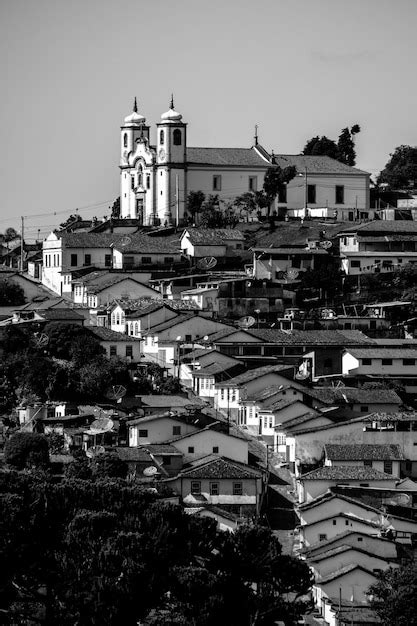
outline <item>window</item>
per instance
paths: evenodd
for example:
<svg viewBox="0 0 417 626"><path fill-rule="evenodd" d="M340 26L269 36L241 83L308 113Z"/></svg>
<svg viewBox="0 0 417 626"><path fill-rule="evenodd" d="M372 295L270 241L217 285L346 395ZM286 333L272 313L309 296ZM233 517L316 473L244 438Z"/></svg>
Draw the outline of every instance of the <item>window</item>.
<svg viewBox="0 0 417 626"><path fill-rule="evenodd" d="M85 254L84 263L84 265L88 266L91 265L91 254Z"/></svg>
<svg viewBox="0 0 417 626"><path fill-rule="evenodd" d="M257 177L255 176L249 176L249 182L248 189L253 192L257 191Z"/></svg>
<svg viewBox="0 0 417 626"><path fill-rule="evenodd" d="M124 134L123 143L124 147L126 148L128 144L128 137L127 133Z"/></svg>
<svg viewBox="0 0 417 626"><path fill-rule="evenodd" d="M71 254L71 266L73 267L77 266L78 263L77 254Z"/></svg>
<svg viewBox="0 0 417 626"><path fill-rule="evenodd" d="M188 452L189 454L193 454L195 450L194 446L189 446L188 448Z"/></svg>
<svg viewBox="0 0 417 626"><path fill-rule="evenodd" d="M370 410L369 409L367 405L364 405L360 407L360 411L364 413L366 413Z"/></svg>
<svg viewBox="0 0 417 626"><path fill-rule="evenodd" d="M181 435L181 426L176 425L178 426L173 426L173 436L177 436Z"/></svg>
<svg viewBox="0 0 417 626"><path fill-rule="evenodd" d="M373 466L373 461L368 459L364 460L364 467L368 467L372 468Z"/></svg>
<svg viewBox="0 0 417 626"><path fill-rule="evenodd" d="M192 340L192 335L190 334L186 334L185 337L185 341L187 342L191 342Z"/></svg>
<svg viewBox="0 0 417 626"><path fill-rule="evenodd" d="M178 146L181 145L182 141L181 132L179 129L175 129L173 132L173 144Z"/></svg>
<svg viewBox="0 0 417 626"><path fill-rule="evenodd" d="M335 520L332 520L333 525L335 526L337 524L337 520L333 519Z"/></svg>
<svg viewBox="0 0 417 626"><path fill-rule="evenodd" d="M139 437L148 437L148 430L146 429L139 429Z"/></svg>
<svg viewBox="0 0 417 626"><path fill-rule="evenodd" d="M342 185L336 185L335 190L335 200L336 204L344 204L344 186Z"/></svg>
<svg viewBox="0 0 417 626"><path fill-rule="evenodd" d="M110 348L110 356L117 356L117 346L113 345L111 345Z"/></svg>
<svg viewBox="0 0 417 626"><path fill-rule="evenodd" d="M220 391L221 400L224 400L225 392L226 391L222 388Z"/></svg>
<svg viewBox="0 0 417 626"><path fill-rule="evenodd" d="M142 264L151 264L152 262L152 258L150 257L142 257Z"/></svg>
<svg viewBox="0 0 417 626"><path fill-rule="evenodd" d="M392 359L388 358L384 358L386 359L382 359L382 365L392 365Z"/></svg>
<svg viewBox="0 0 417 626"><path fill-rule="evenodd" d="M133 356L133 346L131 345L127 345L125 350L125 354L127 358L132 358Z"/></svg>
<svg viewBox="0 0 417 626"><path fill-rule="evenodd" d="M308 185L307 188L307 202L310 204L315 204L316 202L316 185Z"/></svg>
<svg viewBox="0 0 417 626"><path fill-rule="evenodd" d="M354 268L360 268L361 266L360 260L351 260L351 267Z"/></svg>
<svg viewBox="0 0 417 626"><path fill-rule="evenodd" d="M361 360L362 364L363 365L372 365L372 359L370 358L364 358Z"/></svg>
<svg viewBox="0 0 417 626"><path fill-rule="evenodd" d="M160 133L160 145L164 145L164 130L161 130Z"/></svg>
<svg viewBox="0 0 417 626"><path fill-rule="evenodd" d="M214 495L215 496L219 495L219 483L217 482L211 482L210 485L210 495Z"/></svg>
<svg viewBox="0 0 417 626"><path fill-rule="evenodd" d="M349 520L345 520L345 526L348 526L349 524Z"/></svg>
<svg viewBox="0 0 417 626"><path fill-rule="evenodd" d="M358 537L357 540L359 542L363 542L363 537Z"/></svg>
<svg viewBox="0 0 417 626"><path fill-rule="evenodd" d="M219 452L219 447L217 446L213 446L213 449L212 450L214 454L218 454Z"/></svg>
<svg viewBox="0 0 417 626"><path fill-rule="evenodd" d="M110 254L106 254L105 257L105 267L111 267L112 261L112 256Z"/></svg>
<svg viewBox="0 0 417 626"><path fill-rule="evenodd" d="M406 358L408 359L403 359L403 365L406 366L414 366L415 364L415 359L414 359Z"/></svg>
<svg viewBox="0 0 417 626"><path fill-rule="evenodd" d="M150 189L150 176L151 175L147 174L146 179L146 188L149 189Z"/></svg>
<svg viewBox="0 0 417 626"><path fill-rule="evenodd" d="M135 186L135 181L133 175L131 178L131 189L134 190Z"/></svg>
<svg viewBox="0 0 417 626"><path fill-rule="evenodd" d="M171 465L171 457L169 456L164 456L163 460L163 464L166 465Z"/></svg>
<svg viewBox="0 0 417 626"><path fill-rule="evenodd" d="M202 494L201 493L201 482L199 481L192 481L191 484L191 494L196 495Z"/></svg>
<svg viewBox="0 0 417 626"><path fill-rule="evenodd" d="M384 473L391 474L392 474L393 469L393 465L392 461L384 461Z"/></svg>
<svg viewBox="0 0 417 626"><path fill-rule="evenodd" d="M326 541L327 539L327 534L319 534L319 541Z"/></svg>
<svg viewBox="0 0 417 626"><path fill-rule="evenodd" d="M164 263L166 264L170 264L174 262L174 258L172 257L164 257Z"/></svg>
<svg viewBox="0 0 417 626"><path fill-rule="evenodd" d="M243 495L243 487L242 482L233 482L233 495L237 495L238 496Z"/></svg>
<svg viewBox="0 0 417 626"><path fill-rule="evenodd" d="M221 189L221 175L214 175L213 178L213 190L216 191L220 191Z"/></svg>

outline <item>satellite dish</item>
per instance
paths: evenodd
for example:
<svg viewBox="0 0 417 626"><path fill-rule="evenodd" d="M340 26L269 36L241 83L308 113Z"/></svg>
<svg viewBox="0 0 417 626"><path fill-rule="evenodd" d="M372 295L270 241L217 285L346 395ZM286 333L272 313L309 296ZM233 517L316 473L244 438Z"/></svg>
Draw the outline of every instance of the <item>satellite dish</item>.
<svg viewBox="0 0 417 626"><path fill-rule="evenodd" d="M237 323L240 328L249 328L254 325L256 321L254 317L250 316L245 316L241 318L240 318Z"/></svg>
<svg viewBox="0 0 417 626"><path fill-rule="evenodd" d="M86 456L91 459L100 454L102 454L106 451L104 447L99 445L100 446L94 446L90 448L86 451Z"/></svg>
<svg viewBox="0 0 417 626"><path fill-rule="evenodd" d="M319 242L319 244L320 248L327 249L331 248L332 246L332 242L328 240L327 240Z"/></svg>
<svg viewBox="0 0 417 626"><path fill-rule="evenodd" d="M295 280L298 278L299 274L299 270L295 268L290 267L286 269L285 276L288 281L289 280Z"/></svg>
<svg viewBox="0 0 417 626"><path fill-rule="evenodd" d="M143 475L149 477L151 477L158 473L158 469L154 466L147 466L143 471Z"/></svg>
<svg viewBox="0 0 417 626"><path fill-rule="evenodd" d="M197 263L197 267L200 269L204 270L208 270L214 268L217 264L217 259L214 257L202 257Z"/></svg>
<svg viewBox="0 0 417 626"><path fill-rule="evenodd" d="M122 397L124 397L126 393L126 388L121 385L113 385L112 387L108 389L106 393L106 397L112 400L120 401Z"/></svg>
<svg viewBox="0 0 417 626"><path fill-rule="evenodd" d="M119 244L119 245L124 246L129 245L132 241L131 237L127 236L124 236L120 239Z"/></svg>
<svg viewBox="0 0 417 626"><path fill-rule="evenodd" d="M46 346L49 342L49 338L47 334L43 333L38 333L34 336L34 340L36 347L41 348Z"/></svg>
<svg viewBox="0 0 417 626"><path fill-rule="evenodd" d="M114 423L110 418L105 417L101 417L93 421L90 426L88 433L96 435L97 434L102 434L113 429Z"/></svg>

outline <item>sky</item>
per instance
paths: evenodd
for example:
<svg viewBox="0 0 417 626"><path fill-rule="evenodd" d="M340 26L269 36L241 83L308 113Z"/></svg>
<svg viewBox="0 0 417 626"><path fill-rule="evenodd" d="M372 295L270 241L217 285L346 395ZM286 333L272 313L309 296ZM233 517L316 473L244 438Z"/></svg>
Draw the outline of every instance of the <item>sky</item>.
<svg viewBox="0 0 417 626"><path fill-rule="evenodd" d="M151 125L151 140L155 140L155 125L168 106L173 91L176 107L188 124L188 146L251 147L256 123L259 127L259 141L265 148L280 153L299 154L309 138L321 134L337 140L341 128L358 123L362 130L356 137L357 166L375 175L382 169L397 145L417 145L417 127L415 120L417 85L415 78L417 1L413 0L210 0L147 1L133 0L0 0L0 232L9 227L20 229L20 216L25 216L25 240L41 238L76 211L84 218L109 214L109 208L119 193L120 125L131 111L134 95L138 98L139 110Z"/></svg>

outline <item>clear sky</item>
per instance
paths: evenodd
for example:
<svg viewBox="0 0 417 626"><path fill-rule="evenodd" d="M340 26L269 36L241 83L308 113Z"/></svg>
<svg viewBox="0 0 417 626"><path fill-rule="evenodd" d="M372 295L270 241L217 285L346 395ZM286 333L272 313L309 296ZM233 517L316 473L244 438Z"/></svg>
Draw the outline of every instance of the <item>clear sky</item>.
<svg viewBox="0 0 417 626"><path fill-rule="evenodd" d="M382 169L395 147L401 144L417 145L416 107L417 85L415 78L417 1L413 0L210 0L145 1L133 0L0 0L0 208L0 232L9 226L20 228L20 215L28 216L26 223L28 241L48 232L77 209L82 217L103 216L119 193L119 131L124 117L131 112L133 97L138 96L139 110L153 126L169 107L170 93L174 92L175 106L188 124L188 145L197 146L250 147L257 122L260 142L269 150L282 153L301 153L307 139L318 134L337 139L340 129L358 122L363 130L357 137L357 166L374 174Z"/></svg>

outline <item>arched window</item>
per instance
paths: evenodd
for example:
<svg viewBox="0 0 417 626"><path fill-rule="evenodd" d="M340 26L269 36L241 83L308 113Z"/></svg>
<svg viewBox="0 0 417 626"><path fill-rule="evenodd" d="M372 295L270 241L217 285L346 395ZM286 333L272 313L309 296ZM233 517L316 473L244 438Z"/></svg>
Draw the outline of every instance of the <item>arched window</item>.
<svg viewBox="0 0 417 626"><path fill-rule="evenodd" d="M135 186L135 182L134 177L133 175L131 178L131 189L134 190Z"/></svg>
<svg viewBox="0 0 417 626"><path fill-rule="evenodd" d="M181 135L181 131L179 129L175 129L173 132L173 144L176 145L181 145L182 141Z"/></svg>
<svg viewBox="0 0 417 626"><path fill-rule="evenodd" d="M141 165L139 165L138 170L138 186L141 187L143 183L143 170Z"/></svg>
<svg viewBox="0 0 417 626"><path fill-rule="evenodd" d="M128 144L128 137L127 133L124 134L123 143L124 147L126 148Z"/></svg>
<svg viewBox="0 0 417 626"><path fill-rule="evenodd" d="M146 179L146 188L149 189L150 189L150 174L147 174Z"/></svg>
<svg viewBox="0 0 417 626"><path fill-rule="evenodd" d="M162 129L160 132L160 145L163 145L164 143L164 132Z"/></svg>

